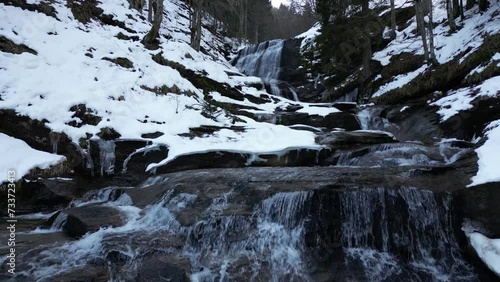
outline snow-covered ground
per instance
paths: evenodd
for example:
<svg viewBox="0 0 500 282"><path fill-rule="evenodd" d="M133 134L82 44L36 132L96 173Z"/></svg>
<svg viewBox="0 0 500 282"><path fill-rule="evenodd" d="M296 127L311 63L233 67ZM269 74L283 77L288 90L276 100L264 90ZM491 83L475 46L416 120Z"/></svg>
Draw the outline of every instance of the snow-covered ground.
<svg viewBox="0 0 500 282"><path fill-rule="evenodd" d="M442 118L442 121L445 121L459 113L460 111L464 111L473 108L472 101L481 97L500 97L500 75L486 80L477 86L464 88L448 92L446 96L430 104L440 107L438 111Z"/></svg>
<svg viewBox="0 0 500 282"><path fill-rule="evenodd" d="M477 6L465 12L464 19L456 19L458 30L450 34L447 22L447 16L445 2L438 0L433 0L433 21L435 25L434 32L435 53L437 61L441 64L451 61L454 57L466 50L468 51L460 58L461 62L480 47L483 42L486 35L496 34L499 32L500 20L500 13L494 7L499 5L497 2L491 2L492 7L483 13L479 13ZM392 57L403 52L407 52L415 54L423 55L423 49L421 39L416 32L417 24L414 16L410 21L411 23L403 31L398 31L395 39L385 48L381 51L374 53L373 58L385 66L389 64ZM413 72L394 77L392 81L386 84L381 86L374 96L375 97L381 96L393 89L399 88L413 80L419 74L426 70L420 68ZM402 7L406 4L400 3Z"/></svg>
<svg viewBox="0 0 500 282"><path fill-rule="evenodd" d="M485 264L488 268L494 272L500 278L500 239L493 239L489 238L478 232L473 231L468 229L468 227L463 227L462 229L465 233L468 238L471 245L474 249L479 257Z"/></svg>
<svg viewBox="0 0 500 282"><path fill-rule="evenodd" d="M29 172L33 168L47 169L54 165L58 164L64 161L65 157L63 156L52 154L46 152L35 150L23 141L9 136L2 133L0 133L0 154L2 157L0 163L0 183L6 182L8 176L7 171L15 171L15 179L18 180Z"/></svg>
<svg viewBox="0 0 500 282"><path fill-rule="evenodd" d="M496 182L500 181L500 171L499 167L500 163L500 119L491 123L486 129L486 137L488 138L484 144L476 150L479 159L478 163L479 169L476 175L472 179L473 183L469 186L477 185L489 182Z"/></svg>
<svg viewBox="0 0 500 282"><path fill-rule="evenodd" d="M142 38L152 26L136 12L130 9L127 0L106 1L97 5L138 34L132 34L123 29L95 21L85 24L78 22L64 0L58 0L51 4L56 10L58 19L39 13L0 3L0 34L18 44L23 44L36 51L37 55L29 53L15 54L0 52L0 109L13 109L20 115L25 115L38 120L47 120L46 124L53 132L64 132L76 143L88 133L95 136L102 128L111 127L127 139L141 139L142 134L159 131L165 133L154 142L169 145L169 157L164 163L182 154L210 150L235 150L255 152L270 152L298 146L316 147L313 133L260 122L244 117L233 124L234 118L223 113L209 119L201 114L204 101L204 89L198 89L175 69L154 62L151 56L162 52L163 57L218 82L241 87L248 95L259 96L267 92L246 86L250 83L261 82L259 78L232 75L240 72L231 66L217 50L225 42L204 29L202 46L211 53L205 54L196 51L189 46L187 10L179 0L165 1L165 13L161 33L169 38L161 37L160 50L149 51L138 41L117 39L116 34L121 33ZM216 100L254 107L261 113L271 113L278 107L287 105L290 101L283 98L264 104L254 104L247 100L241 101L233 100L213 91L210 95ZM231 126L244 126L244 131L221 130L211 136L192 138L178 136L202 125L226 127ZM82 122L69 108L83 103L93 114L102 118L97 125L84 124L80 127L70 126L70 122ZM128 58L133 64L133 68L126 68L102 59L106 58ZM148 90L163 87L172 91L162 94L156 94ZM173 93L175 88L184 93L191 93L194 95L181 95ZM339 111L331 107L330 112Z"/></svg>

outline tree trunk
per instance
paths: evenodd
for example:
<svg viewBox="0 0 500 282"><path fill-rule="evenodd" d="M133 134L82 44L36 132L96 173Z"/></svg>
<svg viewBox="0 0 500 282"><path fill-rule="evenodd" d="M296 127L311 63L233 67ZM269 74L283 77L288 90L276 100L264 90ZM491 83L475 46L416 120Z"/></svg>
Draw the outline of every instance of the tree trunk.
<svg viewBox="0 0 500 282"><path fill-rule="evenodd" d="M191 42L191 47L197 51L200 51L201 47L201 36L202 14L202 0L192 0L191 3L191 13L190 20Z"/></svg>
<svg viewBox="0 0 500 282"><path fill-rule="evenodd" d="M456 28L456 26L454 18L453 10L452 5L452 1L450 0L446 0L447 13L447 17L451 32L455 32Z"/></svg>
<svg viewBox="0 0 500 282"><path fill-rule="evenodd" d="M465 20L464 19L464 9L463 0L460 0L460 11L461 21Z"/></svg>
<svg viewBox="0 0 500 282"><path fill-rule="evenodd" d="M486 11L487 7L488 9L489 4L488 0L479 0L479 9L482 11Z"/></svg>
<svg viewBox="0 0 500 282"><path fill-rule="evenodd" d="M156 0L156 9L155 11L153 24L151 29L145 36L142 41L144 45L149 46L153 45L157 39L159 30L160 29L163 17L163 0Z"/></svg>
<svg viewBox="0 0 500 282"><path fill-rule="evenodd" d="M416 14L417 26L422 40L424 52L424 57L426 61L429 61L429 52L427 42L425 27L424 18L422 8L422 0L416 0L415 3Z"/></svg>
<svg viewBox="0 0 500 282"><path fill-rule="evenodd" d="M363 33L362 34L363 38L362 42L363 46L362 45L363 51L363 76L364 78L368 78L371 76L372 72L371 73L370 63L372 55L371 44L371 35L368 26L370 23L369 19L368 21L369 9L369 0L363 0L362 6L363 16L363 20L365 28Z"/></svg>
<svg viewBox="0 0 500 282"><path fill-rule="evenodd" d="M436 59L435 52L434 39L433 20L433 12L432 1L428 1L429 11L428 17L429 17L428 31L429 35L429 53L430 63L435 65L438 63Z"/></svg>
<svg viewBox="0 0 500 282"><path fill-rule="evenodd" d="M148 21L151 22L153 21L152 14L153 16L153 0L148 0Z"/></svg>
<svg viewBox="0 0 500 282"><path fill-rule="evenodd" d="M390 2L391 8L391 31L390 36L393 40L396 36L396 19L395 4L395 0L391 0Z"/></svg>
<svg viewBox="0 0 500 282"><path fill-rule="evenodd" d="M452 7L453 5L453 13L454 19L458 18L460 14L459 5L459 0L452 0L453 2Z"/></svg>
<svg viewBox="0 0 500 282"><path fill-rule="evenodd" d="M476 3L476 0L467 0L466 7L467 10L472 9Z"/></svg>

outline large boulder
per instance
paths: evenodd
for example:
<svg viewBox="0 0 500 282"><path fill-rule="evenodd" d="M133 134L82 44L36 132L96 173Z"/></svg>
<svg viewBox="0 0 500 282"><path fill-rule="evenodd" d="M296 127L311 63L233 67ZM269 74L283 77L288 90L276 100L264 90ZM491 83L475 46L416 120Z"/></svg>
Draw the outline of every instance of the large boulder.
<svg viewBox="0 0 500 282"><path fill-rule="evenodd" d="M125 224L125 215L119 210L115 208L107 206L91 205L84 206L66 209L53 216L49 221L54 221L57 217L66 216L66 220L62 227L63 231L69 236L75 238L81 237L89 232L94 232L104 227L118 227Z"/></svg>

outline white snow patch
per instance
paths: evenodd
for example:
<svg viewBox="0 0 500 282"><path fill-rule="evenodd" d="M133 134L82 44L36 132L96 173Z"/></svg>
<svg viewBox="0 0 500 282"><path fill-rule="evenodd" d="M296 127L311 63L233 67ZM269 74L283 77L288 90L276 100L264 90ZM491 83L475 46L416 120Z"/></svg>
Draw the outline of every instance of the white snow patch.
<svg viewBox="0 0 500 282"><path fill-rule="evenodd" d="M394 78L394 80L386 84L381 86L377 92L372 96L374 97L378 97L390 91L401 87L408 83L420 74L424 72L428 67L427 65L423 65L415 71L399 75Z"/></svg>
<svg viewBox="0 0 500 282"><path fill-rule="evenodd" d="M0 155L2 156L2 160L0 163L0 172L3 172L0 176L0 183L8 180L7 171L15 170L15 179L18 180L29 172L33 168L47 169L65 160L64 156L57 155L33 149L24 141L11 137L0 132Z"/></svg>
<svg viewBox="0 0 500 282"><path fill-rule="evenodd" d="M472 178L472 182L468 187L489 182L495 182L500 181L500 169L499 171L500 163L500 120L498 120L488 124L490 125L486 128L487 134L486 132L487 141L480 147L476 151L479 158L478 164L479 168L477 174Z"/></svg>
<svg viewBox="0 0 500 282"><path fill-rule="evenodd" d="M470 243L475 250L478 255L488 268L493 271L496 275L500 277L500 239L491 239L477 232L470 233L466 232L466 234L470 241Z"/></svg>
<svg viewBox="0 0 500 282"><path fill-rule="evenodd" d="M500 94L500 88L498 87L500 84L500 76L497 76L486 80L481 84L477 86L473 87L462 88L457 90L448 92L446 96L430 104L433 105L438 106L441 108L436 112L441 115L443 121L445 121L459 113L461 111L467 110L473 108L471 102L478 98L482 96L493 97L498 97Z"/></svg>

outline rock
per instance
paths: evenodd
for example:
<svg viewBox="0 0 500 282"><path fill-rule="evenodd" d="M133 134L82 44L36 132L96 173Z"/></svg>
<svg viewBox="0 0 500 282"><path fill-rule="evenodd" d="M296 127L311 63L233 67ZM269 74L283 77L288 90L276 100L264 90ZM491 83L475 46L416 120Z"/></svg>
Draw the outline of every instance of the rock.
<svg viewBox="0 0 500 282"><path fill-rule="evenodd" d="M151 139L155 139L164 135L164 133L162 132L157 131L155 132L143 134L140 136L143 138Z"/></svg>
<svg viewBox="0 0 500 282"><path fill-rule="evenodd" d="M123 168L121 174L141 176L137 179L143 179L147 175L146 168L151 164L160 162L168 157L169 150L166 145L157 145L157 146L146 149L142 152L140 148L136 153L129 154L129 158L124 161L122 166Z"/></svg>
<svg viewBox="0 0 500 282"><path fill-rule="evenodd" d="M361 130L359 131L340 131L332 132L320 135L316 137L316 142L322 145L328 145L332 146L345 145L355 146L357 144L378 144L396 142L395 137L391 134L386 132L376 131L371 131Z"/></svg>
<svg viewBox="0 0 500 282"><path fill-rule="evenodd" d="M70 163L76 166L80 164L82 160L77 160L82 156L66 134L62 133L53 132L45 126L45 121L34 120L26 116L18 116L14 110L0 109L0 131L12 137L20 139L26 142L31 147L35 149L47 152L56 153L65 155Z"/></svg>
<svg viewBox="0 0 500 282"><path fill-rule="evenodd" d="M469 219L481 223L489 233L485 234L492 238L500 238L500 208L497 207L500 202L500 182L494 182L475 186L460 190L454 193L454 204L457 208L457 216L462 219Z"/></svg>
<svg viewBox="0 0 500 282"><path fill-rule="evenodd" d="M101 266L87 265L84 267L79 267L66 272L60 273L50 278L54 281L67 282L105 282L110 281L111 277L108 266L103 265Z"/></svg>
<svg viewBox="0 0 500 282"><path fill-rule="evenodd" d="M107 127L103 127L105 128L101 128L100 132L96 134L97 136L106 141L113 140L120 138L121 135L115 130L113 128Z"/></svg>
<svg viewBox="0 0 500 282"><path fill-rule="evenodd" d="M3 36L0 36L0 51L8 53L17 54L21 54L25 52L30 53L37 56L37 52L23 44L16 44L11 40Z"/></svg>
<svg viewBox="0 0 500 282"><path fill-rule="evenodd" d="M325 161L333 153L327 149L290 148L278 152L257 154L236 152L230 151L210 151L202 153L198 153L182 155L177 157L168 163L153 169L156 174L196 169L219 168L234 168L250 166L303 166L328 165Z"/></svg>
<svg viewBox="0 0 500 282"><path fill-rule="evenodd" d="M188 260L181 260L177 259L173 256L164 255L162 256L153 256L143 259L139 265L138 275L136 281L145 282L156 281L183 282L187 282L191 281L187 274L187 270L190 269Z"/></svg>
<svg viewBox="0 0 500 282"><path fill-rule="evenodd" d="M326 116L313 115L309 115L305 113L280 113L276 115L276 123L289 126L298 124L307 125L315 127L324 127L328 129L341 128L349 131L353 130L357 130L361 129L358 121L355 115L349 113L341 112L337 112L335 113L331 113Z"/></svg>
<svg viewBox="0 0 500 282"><path fill-rule="evenodd" d="M94 232L103 227L118 227L125 224L125 217L121 211L112 207L88 205L89 206L84 206L66 209L60 212L67 215L67 220L63 227L63 231L69 236L75 238L80 238L88 232Z"/></svg>
<svg viewBox="0 0 500 282"><path fill-rule="evenodd" d="M112 62L120 66L125 68L129 68L129 69L134 67L133 62L131 61L127 58L121 57L113 58L103 57L102 60L106 60L107 61Z"/></svg>
<svg viewBox="0 0 500 282"><path fill-rule="evenodd" d="M477 272L481 281L497 281L498 277L487 267L477 255L476 251L471 247L464 233L461 229L462 223L467 220L472 221L480 225L482 230L477 230L491 238L500 238L500 209L497 207L500 202L500 182L494 182L475 186L460 190L453 193L453 200L455 227L455 231L458 241L466 259L473 265Z"/></svg>
<svg viewBox="0 0 500 282"><path fill-rule="evenodd" d="M72 118L77 118L81 120L81 123L76 122L75 120L67 124L74 126L75 127L80 127L87 124L95 126L103 119L100 116L94 115L95 111L89 108L87 108L85 104L77 104L79 105L72 106L69 110L75 113L72 116Z"/></svg>
<svg viewBox="0 0 500 282"><path fill-rule="evenodd" d="M16 214L21 215L21 214L43 212L50 212L64 207L69 204L72 198L71 193L67 193L58 189L54 189L54 186L46 183L42 180L38 181L33 181L19 180L16 192ZM7 211L7 201L2 201L0 204L1 209L0 214L4 216ZM0 189L0 193L4 199L7 199L7 189Z"/></svg>

